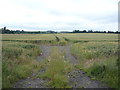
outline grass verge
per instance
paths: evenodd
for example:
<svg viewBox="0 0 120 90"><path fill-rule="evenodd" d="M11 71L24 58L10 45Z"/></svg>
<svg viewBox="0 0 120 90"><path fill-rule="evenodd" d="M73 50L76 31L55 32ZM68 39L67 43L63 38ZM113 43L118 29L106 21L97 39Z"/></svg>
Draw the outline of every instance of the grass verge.
<svg viewBox="0 0 120 90"><path fill-rule="evenodd" d="M116 42L89 42L87 43L78 43L74 44L71 48L72 54L79 60L79 64L75 67L82 69L86 72L87 72L88 75L91 76L92 79L96 79L101 81L105 83L110 87L113 88L118 88L118 63L117 65L118 57L118 43Z"/></svg>
<svg viewBox="0 0 120 90"><path fill-rule="evenodd" d="M26 78L26 77L31 75L34 71L34 73L38 71L40 68L40 63L36 61L36 55L37 57L40 52L41 52L38 46L37 45L19 42L8 42L4 41L3 43L2 52L2 87L5 88L9 88L13 87L13 84L20 79Z"/></svg>

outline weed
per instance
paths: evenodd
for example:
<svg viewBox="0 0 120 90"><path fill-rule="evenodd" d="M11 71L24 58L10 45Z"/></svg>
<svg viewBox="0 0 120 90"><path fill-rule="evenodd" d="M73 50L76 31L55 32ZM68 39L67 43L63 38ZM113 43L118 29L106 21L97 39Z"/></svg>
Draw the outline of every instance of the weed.
<svg viewBox="0 0 120 90"><path fill-rule="evenodd" d="M22 43L16 42L18 43L8 42L3 42L2 53L3 51L2 55L3 53L2 64L2 84L3 86L1 87L5 88L9 88L12 87L13 84L20 79L25 78L29 75L33 74L31 73L33 72L37 72L41 67L40 68L40 63L35 60L35 57L39 54L40 50L39 50L37 45L30 44L26 43Z"/></svg>
<svg viewBox="0 0 120 90"><path fill-rule="evenodd" d="M87 71L88 76L90 76L95 79L99 80L105 83L109 86L113 88L117 88L118 86L118 63L119 65L118 58L118 46L117 42L89 42L87 43L77 43L73 45L72 45L71 49L72 53L76 56L79 61L79 64L75 66L77 67L75 68L82 68L86 73Z"/></svg>
<svg viewBox="0 0 120 90"><path fill-rule="evenodd" d="M65 57L64 59L63 55L58 48L53 48L53 50L49 59L50 59L49 62L46 67L47 67L46 71L45 72L42 76L42 78L45 78L43 79L48 78L50 80L49 85L53 86L51 87L59 88L63 88L67 87L68 80L67 77L67 72L69 72L71 70L72 66L67 62L65 62Z"/></svg>

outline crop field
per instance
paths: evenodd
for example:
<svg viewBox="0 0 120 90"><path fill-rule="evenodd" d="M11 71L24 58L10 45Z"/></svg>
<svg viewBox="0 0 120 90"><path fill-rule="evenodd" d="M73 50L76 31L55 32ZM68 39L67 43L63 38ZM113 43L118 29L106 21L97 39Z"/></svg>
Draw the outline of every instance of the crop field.
<svg viewBox="0 0 120 90"><path fill-rule="evenodd" d="M2 35L3 40L55 40L56 39L55 36L59 37L61 39L59 40L64 40L66 38L70 40L80 40L85 41L83 40L88 41L97 41L98 39L98 41L102 40L103 42L103 40L108 41L117 41L118 39L118 34L105 34L91 33L82 33L80 34L6 34Z"/></svg>
<svg viewBox="0 0 120 90"><path fill-rule="evenodd" d="M117 88L119 87L118 82L118 67L120 63L118 56L118 34L86 33L73 34L73 33L60 33L56 34L2 34L2 87L5 88L44 88L48 87L57 88L106 88Z"/></svg>
<svg viewBox="0 0 120 90"><path fill-rule="evenodd" d="M3 36L3 40L54 40L56 38L51 34L19 34L21 35L17 34L6 34L4 35Z"/></svg>
<svg viewBox="0 0 120 90"><path fill-rule="evenodd" d="M98 41L102 40L103 42L103 40L107 41L114 40L118 40L118 35L116 34L102 34L94 33L96 34L90 33L83 33L79 34L59 34L56 36L62 37L66 37L67 39L74 40L80 40L85 41L83 40L88 41L97 41L98 39Z"/></svg>

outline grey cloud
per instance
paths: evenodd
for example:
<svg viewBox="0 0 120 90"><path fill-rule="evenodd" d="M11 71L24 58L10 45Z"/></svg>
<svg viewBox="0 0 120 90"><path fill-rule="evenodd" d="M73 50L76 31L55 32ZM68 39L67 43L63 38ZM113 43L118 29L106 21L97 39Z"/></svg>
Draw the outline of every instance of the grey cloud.
<svg viewBox="0 0 120 90"><path fill-rule="evenodd" d="M97 17L96 21L96 23L98 19L98 22L103 23L117 23L118 21L118 17L117 13L112 13L114 14L109 14L101 17Z"/></svg>
<svg viewBox="0 0 120 90"><path fill-rule="evenodd" d="M75 16L79 18L80 17L90 21L101 23L117 23L118 19L118 13L116 12L112 12L110 13L106 13L96 14L98 13L94 14L90 13L92 14L85 14L79 13L73 14L72 12L73 16Z"/></svg>
<svg viewBox="0 0 120 90"><path fill-rule="evenodd" d="M47 13L55 16L59 16L58 17L67 15L69 15L65 13L60 11L54 10L50 10L46 11L49 12Z"/></svg>
<svg viewBox="0 0 120 90"><path fill-rule="evenodd" d="M105 30L106 28L111 29L107 27L105 27L105 26L110 23L114 23L112 24L118 23L117 13L116 11L112 12L114 11L102 13L93 12L95 13L87 13L87 11L83 12L77 11L73 12L75 11L70 11L66 12L60 11L55 8L51 8L47 7L45 3L39 0L32 0L28 1L24 0L10 0L13 1L15 3L22 5L25 7L29 8L30 10L32 9L38 11L45 12L46 14L46 12L50 15L54 16L59 19L58 20L58 21L50 23L49 23L50 21L49 20L45 22L38 21L34 22L30 21L32 22L21 23L20 24L18 20L18 22L14 24L14 22L8 23L1 23L0 26L3 27L4 25L8 27L9 28L16 28L32 30L50 30L48 29L55 30L67 30L84 29L94 29L96 30L103 29ZM87 26L88 23L86 22L82 22L81 19L84 19L92 23L98 24L96 25L102 24L104 28L101 28L101 26L96 27L92 26ZM67 17L65 16L69 16L76 19L74 20L73 18L73 21L69 21L69 23L67 20L63 20L63 22L58 18L61 18L66 19L63 17ZM67 1L75 4L72 6L77 5L74 3L81 3L79 2L83 0L69 0ZM30 20L33 17L34 18L32 14L29 15L29 12L28 15L25 16L28 17ZM116 25L113 25L113 27L116 27ZM83 26L84 23L85 23L87 24ZM61 25L61 27L58 26ZM37 22L39 23L36 23ZM44 26L45 25L47 26Z"/></svg>

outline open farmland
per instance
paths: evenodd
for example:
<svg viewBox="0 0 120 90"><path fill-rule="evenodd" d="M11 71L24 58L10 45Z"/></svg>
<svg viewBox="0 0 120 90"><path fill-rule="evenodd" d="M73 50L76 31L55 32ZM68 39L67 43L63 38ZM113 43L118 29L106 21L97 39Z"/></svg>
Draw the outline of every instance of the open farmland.
<svg viewBox="0 0 120 90"><path fill-rule="evenodd" d="M3 40L54 40L56 38L51 34L4 34L3 36Z"/></svg>
<svg viewBox="0 0 120 90"><path fill-rule="evenodd" d="M65 37L70 40L72 40L75 41L73 40L78 41L117 41L118 39L118 35L116 34L105 34L91 33L83 33L79 34L80 33L76 34L58 34L57 36L61 37Z"/></svg>
<svg viewBox="0 0 120 90"><path fill-rule="evenodd" d="M43 88L47 87L64 88L73 88L71 87L78 88L105 88L109 87L114 88L118 88L118 63L119 65L118 56L118 34L107 34L89 33L85 33L73 34L69 33L61 34L63 33L59 34L4 34L2 35L3 45L2 49L3 63L3 71L2 69L3 75L3 88L11 88L9 87L19 88L23 87L24 88Z"/></svg>
<svg viewBox="0 0 120 90"><path fill-rule="evenodd" d="M103 40L108 41L117 41L118 39L118 34L105 34L91 33L83 33L79 34L53 34L55 35L51 34L6 34L2 35L4 41L5 40L55 40L56 39L54 35L58 36L62 41L64 37L70 40L75 40L90 41L105 41Z"/></svg>

